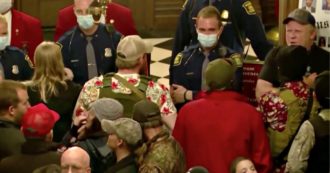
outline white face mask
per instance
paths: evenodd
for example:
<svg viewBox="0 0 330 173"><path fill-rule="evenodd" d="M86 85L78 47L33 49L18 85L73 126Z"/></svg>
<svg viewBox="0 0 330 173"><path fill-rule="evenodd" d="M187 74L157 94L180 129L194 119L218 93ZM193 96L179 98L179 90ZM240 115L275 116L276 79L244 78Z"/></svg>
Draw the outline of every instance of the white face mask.
<svg viewBox="0 0 330 173"><path fill-rule="evenodd" d="M81 27L83 29L88 29L92 27L94 23L94 20L92 15L90 14L88 15L77 15L77 22L80 28Z"/></svg>
<svg viewBox="0 0 330 173"><path fill-rule="evenodd" d="M203 34L198 32L198 40L202 46L203 47L207 48L212 47L216 44L217 44L218 39L218 35L216 34L208 34L210 35Z"/></svg>
<svg viewBox="0 0 330 173"><path fill-rule="evenodd" d="M8 10L12 8L12 0L0 0L0 13L3 14L8 11Z"/></svg>
<svg viewBox="0 0 330 173"><path fill-rule="evenodd" d="M0 36L0 51L4 50L6 48L8 40L8 36Z"/></svg>

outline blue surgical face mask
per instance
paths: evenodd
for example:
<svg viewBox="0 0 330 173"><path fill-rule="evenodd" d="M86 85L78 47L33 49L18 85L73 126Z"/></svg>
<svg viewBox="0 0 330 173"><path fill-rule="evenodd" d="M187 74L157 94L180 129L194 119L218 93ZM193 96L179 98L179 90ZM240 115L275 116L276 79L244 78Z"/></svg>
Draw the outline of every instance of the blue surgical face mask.
<svg viewBox="0 0 330 173"><path fill-rule="evenodd" d="M77 20L79 27L81 27L83 29L87 29L91 28L94 24L94 20L92 16L93 15L88 14L90 15L77 15Z"/></svg>
<svg viewBox="0 0 330 173"><path fill-rule="evenodd" d="M8 36L0 36L0 50L4 50L7 45L8 41Z"/></svg>
<svg viewBox="0 0 330 173"><path fill-rule="evenodd" d="M207 47L205 48L212 47L216 44L217 44L218 39L218 35L216 34L208 34L210 35L199 33L198 31L198 40L202 46L203 47Z"/></svg>

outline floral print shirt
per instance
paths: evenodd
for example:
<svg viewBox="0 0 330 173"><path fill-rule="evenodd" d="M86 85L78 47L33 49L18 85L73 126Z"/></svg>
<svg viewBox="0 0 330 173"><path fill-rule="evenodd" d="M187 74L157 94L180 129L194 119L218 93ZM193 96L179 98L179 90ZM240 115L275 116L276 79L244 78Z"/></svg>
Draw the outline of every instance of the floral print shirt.
<svg viewBox="0 0 330 173"><path fill-rule="evenodd" d="M273 91L269 91L261 96L259 102L258 108L261 113L262 113L264 121L269 124L272 129L282 132L285 128L288 114L288 107L284 102L284 100L280 97L278 93ZM307 85L300 81L298 81L293 82L288 82L284 84L283 88L291 90L295 96L303 100L307 101L308 97L309 89Z"/></svg>
<svg viewBox="0 0 330 173"><path fill-rule="evenodd" d="M103 86L111 86L113 92L118 93L126 94L130 94L133 92L128 88L127 88L116 79L114 78L111 79L111 84L103 84L103 76L98 76L100 77L95 77L86 82L81 92L80 97L78 101L78 104L83 106L87 108L89 104L93 102L99 98L100 90ZM149 81L148 86L146 92L146 98L155 103L159 105L161 111L162 117L170 114L176 113L176 109L172 100L170 96L169 89L164 85L153 81ZM120 76L128 81L128 82L137 87L140 82L140 78L139 74L124 74L116 73Z"/></svg>

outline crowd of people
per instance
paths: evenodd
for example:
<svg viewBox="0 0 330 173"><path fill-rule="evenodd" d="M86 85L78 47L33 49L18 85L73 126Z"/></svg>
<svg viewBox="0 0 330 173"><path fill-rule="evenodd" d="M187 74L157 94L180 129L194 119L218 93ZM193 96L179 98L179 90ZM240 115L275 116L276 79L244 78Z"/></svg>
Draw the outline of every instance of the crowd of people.
<svg viewBox="0 0 330 173"><path fill-rule="evenodd" d="M285 26L286 45L274 46L267 41L261 20L257 17L252 3L247 0L217 0L203 1L187 0L180 15L175 36L170 67L170 88L154 80L145 73L148 55L153 47L138 35L129 9L111 1L107 6L107 12L95 19L92 9L100 5L96 0L74 0L74 4L59 11L56 27L55 41L43 41L39 20L13 9L13 0L0 0L0 172L7 173L75 172L92 173L237 173L324 173L329 173L330 93L330 53L314 44L317 35L316 22L312 14L304 9L295 9L282 21ZM254 106L240 93L243 87L242 79L244 59L242 54L245 44L245 37L249 38L258 58L265 61L255 87L258 106ZM229 12L229 18L225 18L220 14L224 11Z"/></svg>

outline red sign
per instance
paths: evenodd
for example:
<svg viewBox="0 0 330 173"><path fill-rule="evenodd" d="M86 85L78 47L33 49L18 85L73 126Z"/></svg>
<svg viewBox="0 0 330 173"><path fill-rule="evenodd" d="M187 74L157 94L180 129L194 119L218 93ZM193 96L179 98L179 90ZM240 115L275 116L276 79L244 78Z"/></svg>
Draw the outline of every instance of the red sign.
<svg viewBox="0 0 330 173"><path fill-rule="evenodd" d="M243 66L243 86L242 91L244 95L248 97L249 101L254 105L256 106L257 104L255 96L255 91L256 85L258 78L260 72L263 65L263 61L247 60L245 60Z"/></svg>

